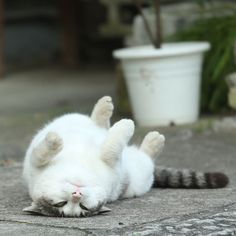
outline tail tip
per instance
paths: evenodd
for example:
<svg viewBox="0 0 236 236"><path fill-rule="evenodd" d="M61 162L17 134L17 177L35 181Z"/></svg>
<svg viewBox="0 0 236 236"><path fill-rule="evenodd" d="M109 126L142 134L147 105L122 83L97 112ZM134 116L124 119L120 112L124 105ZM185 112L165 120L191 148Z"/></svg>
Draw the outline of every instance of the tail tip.
<svg viewBox="0 0 236 236"><path fill-rule="evenodd" d="M214 172L212 173L211 174L211 179L214 181L212 181L214 189L215 188L223 188L227 186L229 182L229 180L228 176L221 172Z"/></svg>

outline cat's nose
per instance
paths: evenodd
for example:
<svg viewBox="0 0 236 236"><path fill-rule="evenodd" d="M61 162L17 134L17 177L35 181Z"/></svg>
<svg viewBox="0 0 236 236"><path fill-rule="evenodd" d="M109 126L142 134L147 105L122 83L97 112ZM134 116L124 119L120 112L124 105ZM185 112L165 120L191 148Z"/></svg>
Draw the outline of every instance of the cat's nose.
<svg viewBox="0 0 236 236"><path fill-rule="evenodd" d="M81 198L83 194L78 190L72 193L72 201L75 203L79 202L79 201Z"/></svg>

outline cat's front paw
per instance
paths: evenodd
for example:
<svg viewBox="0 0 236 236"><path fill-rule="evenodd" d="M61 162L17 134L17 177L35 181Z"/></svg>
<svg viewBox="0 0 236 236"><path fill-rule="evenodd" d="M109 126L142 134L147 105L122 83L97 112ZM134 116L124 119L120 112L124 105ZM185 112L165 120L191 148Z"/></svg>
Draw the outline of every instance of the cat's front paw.
<svg viewBox="0 0 236 236"><path fill-rule="evenodd" d="M121 119L121 120L114 124L112 128L112 131L114 134L115 132L118 138L119 136L123 138L128 142L131 137L133 136L135 127L133 120L129 119Z"/></svg>
<svg viewBox="0 0 236 236"><path fill-rule="evenodd" d="M46 165L52 159L62 150L63 146L63 142L61 138L55 133L53 132L49 132L41 143L40 143L33 149L32 154L32 160L33 162L37 167Z"/></svg>
<svg viewBox="0 0 236 236"><path fill-rule="evenodd" d="M53 132L49 132L46 136L45 140L47 145L48 149L52 151L60 151L62 149L63 143L62 139L60 137L57 133Z"/></svg>
<svg viewBox="0 0 236 236"><path fill-rule="evenodd" d="M145 137L141 145L141 150L145 152L147 154L152 157L154 157L160 154L162 151L164 147L165 141L165 136L156 131L151 131L153 132L149 132Z"/></svg>

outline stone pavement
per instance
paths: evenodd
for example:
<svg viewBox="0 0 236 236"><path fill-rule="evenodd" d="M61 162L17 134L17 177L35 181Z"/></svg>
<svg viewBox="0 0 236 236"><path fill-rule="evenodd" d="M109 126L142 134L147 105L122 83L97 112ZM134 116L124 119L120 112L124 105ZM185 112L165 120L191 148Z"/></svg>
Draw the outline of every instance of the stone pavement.
<svg viewBox="0 0 236 236"><path fill-rule="evenodd" d="M223 171L229 175L231 183L226 189L196 190L170 189L153 189L143 197L118 201L109 205L112 211L104 215L87 218L64 218L33 216L23 213L22 209L31 202L28 196L21 177L23 156L26 148L34 132L49 119L57 115L75 108L72 104L77 104L78 98L67 96L68 104L56 106L59 97L53 95L54 105L47 104L45 98L45 105L40 106L29 101L29 107L24 102L24 112L9 110L5 105L0 117L0 228L0 235L100 235L211 235L236 235L236 130L225 131L224 128L217 132L213 131L212 122L200 121L196 125L158 129L166 135L167 142L164 152L160 157L156 164L185 168L191 168L208 171ZM78 101L78 109L87 112L92 108L92 103L96 96L114 92L113 84L109 84L99 90L90 90L81 97L82 103ZM134 140L138 143L148 130L137 128ZM89 88L88 84L83 81L80 86L81 92L84 86ZM11 98L15 101L11 103L12 107L17 105L16 98ZM96 83L100 83L99 79L91 84L96 87ZM5 97L9 94L5 90ZM92 99L86 98L91 95Z"/></svg>

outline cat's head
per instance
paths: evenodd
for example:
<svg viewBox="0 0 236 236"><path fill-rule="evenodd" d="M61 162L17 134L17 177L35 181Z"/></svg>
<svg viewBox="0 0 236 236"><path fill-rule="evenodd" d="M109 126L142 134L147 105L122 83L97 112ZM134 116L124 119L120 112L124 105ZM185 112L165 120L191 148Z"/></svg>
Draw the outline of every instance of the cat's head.
<svg viewBox="0 0 236 236"><path fill-rule="evenodd" d="M74 217L89 216L104 213L110 211L110 208L105 207L103 203L100 203L94 207L90 208L87 204L88 195L88 191L83 191L86 187L82 187L66 182L57 183L53 182L55 183L51 183L45 184L40 186L36 185L36 188L32 195L33 201L30 206L23 209L23 211L28 213L47 216L68 217Z"/></svg>

